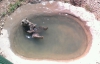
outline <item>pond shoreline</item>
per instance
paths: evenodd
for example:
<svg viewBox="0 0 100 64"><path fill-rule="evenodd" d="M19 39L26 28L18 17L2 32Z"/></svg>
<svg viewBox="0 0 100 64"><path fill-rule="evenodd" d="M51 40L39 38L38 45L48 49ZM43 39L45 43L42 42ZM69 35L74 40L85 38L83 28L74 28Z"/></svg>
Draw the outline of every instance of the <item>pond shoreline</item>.
<svg viewBox="0 0 100 64"><path fill-rule="evenodd" d="M97 44L100 44L99 38L100 36L100 32L99 34L100 28L100 21L97 21L95 17L92 13L86 11L85 9L78 7L73 6L69 4L64 4L60 2L59 2L58 6L58 10L59 8L61 12L68 12L68 10L70 14L71 13L78 17L79 17L86 22L86 26L87 24L90 28L91 33L93 37L92 44L92 46L88 54L84 57L78 60L73 60L73 59L69 62L67 63L72 64L96 64L96 62L99 62L100 57L99 59L100 53L99 54L100 49L100 45ZM54 61L42 60L41 61L35 60L33 61L25 59L19 57L14 54L13 53L10 48L10 43L8 37L9 39L9 35L6 29L3 29L2 31L3 33L4 34L0 36L0 46L2 54L9 60L15 64L29 64L27 63L31 64L35 63L39 64L44 63L49 63L53 64L51 63L56 64L66 64L67 62L68 61L63 62L65 61L56 61L58 62ZM94 57L95 54L95 59Z"/></svg>

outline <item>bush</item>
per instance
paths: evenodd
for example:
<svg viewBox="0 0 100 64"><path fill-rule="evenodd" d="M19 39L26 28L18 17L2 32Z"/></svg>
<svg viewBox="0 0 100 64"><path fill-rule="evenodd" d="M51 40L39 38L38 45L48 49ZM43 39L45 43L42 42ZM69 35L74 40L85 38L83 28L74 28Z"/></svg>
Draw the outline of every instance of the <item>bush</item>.
<svg viewBox="0 0 100 64"><path fill-rule="evenodd" d="M93 12L93 9L88 5L86 5L85 8L87 11Z"/></svg>
<svg viewBox="0 0 100 64"><path fill-rule="evenodd" d="M3 12L1 16L2 17L4 17L6 14L6 12Z"/></svg>
<svg viewBox="0 0 100 64"><path fill-rule="evenodd" d="M8 13L9 14L10 14L16 10L17 8L21 6L21 1L17 1L17 2L14 3L16 4L10 4L7 11Z"/></svg>

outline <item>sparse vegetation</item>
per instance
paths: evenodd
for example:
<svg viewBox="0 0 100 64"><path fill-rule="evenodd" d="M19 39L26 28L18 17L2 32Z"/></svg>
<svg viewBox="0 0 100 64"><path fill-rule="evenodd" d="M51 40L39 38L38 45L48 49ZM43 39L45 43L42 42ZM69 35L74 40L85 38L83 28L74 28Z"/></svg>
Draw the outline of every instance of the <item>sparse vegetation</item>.
<svg viewBox="0 0 100 64"><path fill-rule="evenodd" d="M93 12L93 10L90 6L86 5L85 8L87 11Z"/></svg>
<svg viewBox="0 0 100 64"><path fill-rule="evenodd" d="M16 1L14 4L10 4L8 7L7 11L2 13L2 16L0 17L3 17L8 14L9 15L15 11L15 10L23 4L20 3L24 0L20 0Z"/></svg>
<svg viewBox="0 0 100 64"><path fill-rule="evenodd" d="M1 16L1 18L5 16L6 14L6 12L3 12Z"/></svg>
<svg viewBox="0 0 100 64"><path fill-rule="evenodd" d="M69 0L64 0L64 3L69 3L71 1Z"/></svg>
<svg viewBox="0 0 100 64"><path fill-rule="evenodd" d="M21 6L21 1L18 1L13 4L10 4L8 8L7 13L10 14L16 10L17 8Z"/></svg>

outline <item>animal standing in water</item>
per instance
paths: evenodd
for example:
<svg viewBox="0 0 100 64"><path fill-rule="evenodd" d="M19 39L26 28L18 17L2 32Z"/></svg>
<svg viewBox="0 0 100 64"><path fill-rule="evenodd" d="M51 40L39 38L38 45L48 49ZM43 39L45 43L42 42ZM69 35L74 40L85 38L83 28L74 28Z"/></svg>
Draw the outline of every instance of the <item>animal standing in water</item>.
<svg viewBox="0 0 100 64"><path fill-rule="evenodd" d="M35 24L31 22L26 18L24 19L23 19L21 24L25 32L32 34L32 38L36 38L43 39L43 36L40 36L39 33L44 30L47 30L48 28L49 27L45 27L41 26L37 27L36 24Z"/></svg>

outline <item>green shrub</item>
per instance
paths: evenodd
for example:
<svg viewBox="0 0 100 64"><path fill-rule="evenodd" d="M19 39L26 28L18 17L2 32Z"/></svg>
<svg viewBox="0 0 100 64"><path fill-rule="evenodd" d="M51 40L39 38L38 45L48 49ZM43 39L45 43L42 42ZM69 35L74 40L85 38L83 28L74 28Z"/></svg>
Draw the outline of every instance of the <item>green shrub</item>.
<svg viewBox="0 0 100 64"><path fill-rule="evenodd" d="M3 17L8 14L9 15L14 12L17 8L21 6L23 4L21 2L25 0L19 0L17 1L13 4L10 4L8 7L7 11L2 13L1 16L2 17ZM1 1L2 0L0 0L0 1Z"/></svg>
<svg viewBox="0 0 100 64"><path fill-rule="evenodd" d="M10 4L7 11L9 15L10 14L13 13L17 8L21 6L21 1L18 1L13 4Z"/></svg>
<svg viewBox="0 0 100 64"><path fill-rule="evenodd" d="M3 12L1 16L2 17L3 17L8 13L4 12Z"/></svg>
<svg viewBox="0 0 100 64"><path fill-rule="evenodd" d="M87 11L93 12L93 9L88 5L86 5L85 8Z"/></svg>
<svg viewBox="0 0 100 64"><path fill-rule="evenodd" d="M67 0L64 0L64 3L69 3L71 1Z"/></svg>

